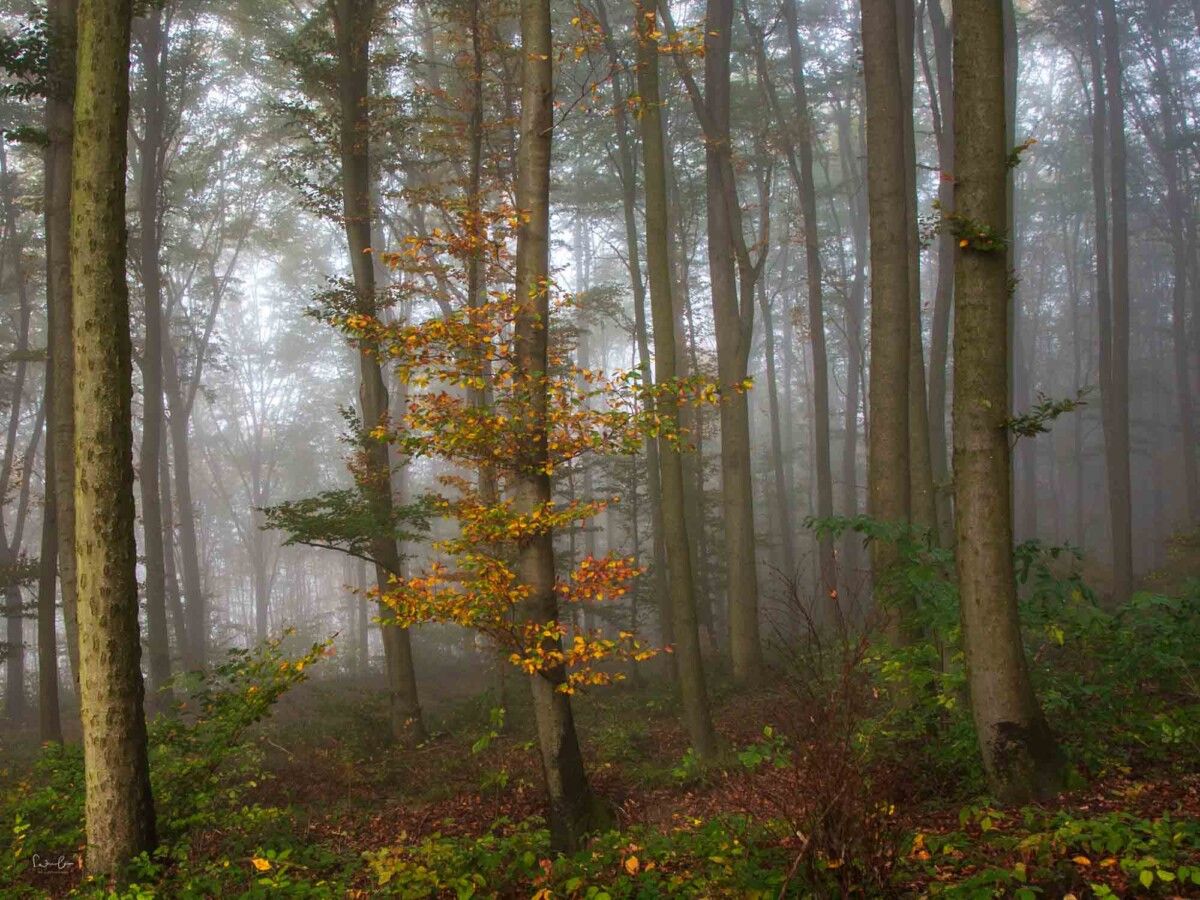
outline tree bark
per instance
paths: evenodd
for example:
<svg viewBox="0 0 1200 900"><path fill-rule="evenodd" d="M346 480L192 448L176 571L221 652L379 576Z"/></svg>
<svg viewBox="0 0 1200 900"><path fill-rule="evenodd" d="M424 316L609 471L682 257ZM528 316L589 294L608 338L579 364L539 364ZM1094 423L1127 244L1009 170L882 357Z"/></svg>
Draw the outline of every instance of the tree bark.
<svg viewBox="0 0 1200 900"><path fill-rule="evenodd" d="M1005 421L1009 407L1008 359L1010 286L1006 252L969 246L957 250L955 292L957 311L954 339L954 457L958 579L971 706L986 773L997 797L1013 803L1052 796L1062 785L1063 761L1032 691L1021 639L1012 555L1011 456ZM1005 33L1001 8L991 0L959 0L953 21L956 160L955 207L961 221L1005 233L1007 217L1008 144L1005 117Z"/></svg>
<svg viewBox="0 0 1200 900"><path fill-rule="evenodd" d="M650 34L658 29L657 0L645 0L635 6L637 45L637 74L645 183L646 249L655 351L655 384L663 388L657 397L657 413L677 435L680 424L679 405L672 384L679 375L678 344L675 332L676 319L672 293L665 153L661 115L657 41ZM688 523L685 506L685 485L681 446L662 435L658 439L662 494L661 499L674 635L674 661L683 707L683 716L693 750L702 761L716 756L717 744L710 711L700 645Z"/></svg>
<svg viewBox="0 0 1200 900"><path fill-rule="evenodd" d="M127 0L80 0L70 240L73 275L74 392L76 545L78 573L81 710L86 780L87 869L94 874L115 874L135 855L155 847L155 819L149 777L139 643L131 425L132 366L126 262L125 190L131 3Z"/></svg>

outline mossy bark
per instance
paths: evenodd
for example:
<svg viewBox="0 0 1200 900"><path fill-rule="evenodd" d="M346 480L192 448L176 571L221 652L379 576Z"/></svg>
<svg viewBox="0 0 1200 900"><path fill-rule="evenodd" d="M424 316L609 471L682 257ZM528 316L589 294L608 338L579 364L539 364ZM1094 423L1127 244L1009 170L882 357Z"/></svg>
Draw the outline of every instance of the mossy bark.
<svg viewBox="0 0 1200 900"><path fill-rule="evenodd" d="M150 787L140 657L134 516L131 412L131 347L126 263L125 186L131 3L127 0L80 0L70 238L73 283L75 492L79 619L81 712L86 779L87 868L91 873L112 874L155 843L155 818Z"/></svg>

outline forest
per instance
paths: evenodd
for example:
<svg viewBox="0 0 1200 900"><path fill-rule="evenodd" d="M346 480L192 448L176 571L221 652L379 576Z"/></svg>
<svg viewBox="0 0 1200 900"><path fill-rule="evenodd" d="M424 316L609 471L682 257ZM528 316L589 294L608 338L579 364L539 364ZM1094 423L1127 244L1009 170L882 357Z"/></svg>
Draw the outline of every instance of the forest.
<svg viewBox="0 0 1200 900"><path fill-rule="evenodd" d="M964 898L1200 898L1200 0L0 0L0 897L129 898Z"/></svg>

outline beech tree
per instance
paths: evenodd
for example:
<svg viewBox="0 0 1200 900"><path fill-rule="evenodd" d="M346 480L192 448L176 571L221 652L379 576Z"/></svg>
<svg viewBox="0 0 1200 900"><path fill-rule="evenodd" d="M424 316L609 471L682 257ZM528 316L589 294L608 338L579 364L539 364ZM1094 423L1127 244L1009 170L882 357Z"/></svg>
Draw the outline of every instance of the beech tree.
<svg viewBox="0 0 1200 900"><path fill-rule="evenodd" d="M80 696L86 781L87 868L98 874L116 873L136 854L153 849L156 839L155 816L150 787L138 618L131 423L132 370L126 259L125 191L130 41L132 6L127 0L80 0L72 169L70 252L71 256L74 357L75 524L80 652Z"/></svg>
<svg viewBox="0 0 1200 900"><path fill-rule="evenodd" d="M987 0L959 1L953 21L955 173L954 211L943 224L956 236L953 429L954 441L956 552L963 633L972 713L987 775L996 795L1011 802L1052 796L1063 784L1064 762L1034 695L1021 640L1012 554L1011 454L1007 424L1010 275L1007 262L1007 181L1011 149L1007 144L1005 69L1005 31L1000 6Z"/></svg>

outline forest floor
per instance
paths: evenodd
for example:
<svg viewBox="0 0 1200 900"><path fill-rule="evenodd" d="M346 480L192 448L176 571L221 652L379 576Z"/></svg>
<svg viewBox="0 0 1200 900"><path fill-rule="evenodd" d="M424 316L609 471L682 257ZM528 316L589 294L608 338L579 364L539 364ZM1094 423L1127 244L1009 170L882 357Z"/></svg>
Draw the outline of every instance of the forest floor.
<svg viewBox="0 0 1200 900"><path fill-rule="evenodd" d="M457 644L419 661L428 738L415 748L391 744L383 681L339 674L326 648L277 644L234 656L180 719L161 719L151 726L151 764L162 849L138 861L120 886L86 881L73 864L61 873L35 870L34 856L81 860L83 767L77 743L41 750L29 731L0 730L0 897L75 896L114 898L430 897L613 900L672 896L714 898L890 897L1017 898L1200 897L1200 582L1192 559L1182 577L1106 611L1079 579L1035 563L1022 616L1037 693L1070 763L1069 787L1047 803L1007 807L988 799L967 704L961 655L933 640L896 649L856 636L810 642L777 660L761 690L736 689L712 659L709 688L723 749L718 759L701 762L690 753L662 658L641 667L641 680L577 693L574 706L592 787L613 811L613 825L572 856L551 854L527 687L510 672L503 703L492 663ZM956 608L932 595L930 633L953 634Z"/></svg>
<svg viewBox="0 0 1200 900"><path fill-rule="evenodd" d="M1116 766L1043 806L995 808L920 773L894 783L865 782L844 787L909 799L877 810L849 803L822 838L802 833L804 779L814 777L819 794L821 773L797 775L772 755L774 729L791 731L801 711L790 694L770 691L736 695L717 685L716 724L729 752L715 765L700 767L690 761L670 692L618 687L595 691L576 704L594 789L615 808L617 830L574 867L552 865L537 825L544 810L528 706L515 697L501 729L489 693L428 703L431 739L413 750L388 747L385 711L365 682L320 678L292 690L254 740L262 754L261 773L242 798L244 815L195 834L176 873L220 867L224 891L245 896L588 897L724 896L728 897L877 896L1200 896L1189 871L1200 873L1200 754L1184 752L1149 767ZM205 880L171 881L124 896L206 896ZM80 887L78 876L42 875L24 883L35 894L63 896Z"/></svg>

